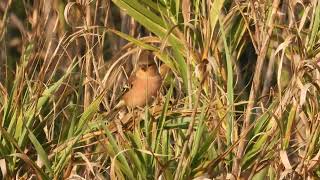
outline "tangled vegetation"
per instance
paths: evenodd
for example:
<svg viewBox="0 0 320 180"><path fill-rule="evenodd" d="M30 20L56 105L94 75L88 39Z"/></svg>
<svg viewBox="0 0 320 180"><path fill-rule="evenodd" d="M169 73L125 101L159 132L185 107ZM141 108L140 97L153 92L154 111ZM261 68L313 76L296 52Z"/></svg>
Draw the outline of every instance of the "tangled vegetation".
<svg viewBox="0 0 320 180"><path fill-rule="evenodd" d="M0 8L0 179L206 179L320 179L319 159L320 155L320 91L320 2L316 0L248 0L107 0L75 1L59 0L44 1L36 0L1 0ZM140 53L145 50L152 51L163 79L159 94L151 106L123 111L116 107L122 95L127 90L127 79L134 70Z"/></svg>

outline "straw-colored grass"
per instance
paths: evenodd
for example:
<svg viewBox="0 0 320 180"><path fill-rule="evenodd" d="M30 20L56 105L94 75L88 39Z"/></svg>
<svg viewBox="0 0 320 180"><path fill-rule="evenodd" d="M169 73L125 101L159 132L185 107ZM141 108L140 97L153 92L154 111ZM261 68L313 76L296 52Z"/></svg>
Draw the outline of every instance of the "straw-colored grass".
<svg viewBox="0 0 320 180"><path fill-rule="evenodd" d="M319 137L320 133L320 63L320 1L262 0L258 1L194 0L112 0L78 1L54 0L46 2L38 0L30 1L17 1L7 0L0 3L0 179L202 179L206 178L227 179L320 179L319 159L320 155ZM128 87L127 79L134 70L139 53L144 50L149 50L153 52L163 79L159 94L154 103L144 108L136 108L125 111L115 108Z"/></svg>

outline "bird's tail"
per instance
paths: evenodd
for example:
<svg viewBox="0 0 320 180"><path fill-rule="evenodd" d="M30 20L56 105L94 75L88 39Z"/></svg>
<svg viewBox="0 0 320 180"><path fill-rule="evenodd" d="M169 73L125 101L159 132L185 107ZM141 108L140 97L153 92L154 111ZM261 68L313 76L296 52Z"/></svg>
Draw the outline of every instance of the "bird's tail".
<svg viewBox="0 0 320 180"><path fill-rule="evenodd" d="M125 104L124 100L120 100L112 109L108 110L107 110L103 104L101 103L99 107L99 112L105 114L107 113L108 114L117 110L125 106Z"/></svg>
<svg viewBox="0 0 320 180"><path fill-rule="evenodd" d="M112 109L118 109L125 106L125 101L123 99L118 102L118 104Z"/></svg>

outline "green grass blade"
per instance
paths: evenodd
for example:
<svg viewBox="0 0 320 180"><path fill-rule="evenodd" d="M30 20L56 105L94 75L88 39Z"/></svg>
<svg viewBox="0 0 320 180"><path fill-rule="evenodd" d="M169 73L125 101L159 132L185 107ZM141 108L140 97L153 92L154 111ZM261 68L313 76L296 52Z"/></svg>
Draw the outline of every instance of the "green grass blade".
<svg viewBox="0 0 320 180"><path fill-rule="evenodd" d="M226 57L227 71L227 91L228 107L227 118L227 143L229 147L233 142L233 137L234 119L234 93L233 88L234 90L233 83L233 74L232 61L231 56L226 38L226 35L224 31L224 27L222 22L220 19L221 32L224 45L225 53Z"/></svg>
<svg viewBox="0 0 320 180"><path fill-rule="evenodd" d="M37 139L35 135L33 134L31 130L27 129L28 131L28 135L30 140L34 146L41 160L44 164L47 170L50 174L51 177L53 175L53 171L51 167L51 164L48 158L48 154L45 151L40 143Z"/></svg>

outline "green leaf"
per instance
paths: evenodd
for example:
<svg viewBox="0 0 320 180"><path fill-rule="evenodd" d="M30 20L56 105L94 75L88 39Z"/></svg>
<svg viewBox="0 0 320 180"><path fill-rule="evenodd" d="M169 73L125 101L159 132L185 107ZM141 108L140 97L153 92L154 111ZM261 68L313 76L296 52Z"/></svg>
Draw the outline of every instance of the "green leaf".
<svg viewBox="0 0 320 180"><path fill-rule="evenodd" d="M234 118L234 104L233 77L233 72L231 55L229 49L228 44L226 40L226 36L224 31L224 27L222 22L220 19L220 24L221 28L220 28L224 45L225 52L226 56L227 72L227 93L228 107L227 120L227 143L229 147L233 142L233 138Z"/></svg>
<svg viewBox="0 0 320 180"><path fill-rule="evenodd" d="M210 20L211 30L214 31L216 24L219 19L224 2L224 0L216 0L211 4L210 11Z"/></svg>
<svg viewBox="0 0 320 180"><path fill-rule="evenodd" d="M30 140L34 146L41 160L44 164L46 168L49 172L52 177L53 173L53 172L51 168L51 164L48 158L48 154L45 151L40 143L37 139L36 137L28 127L28 135Z"/></svg>

